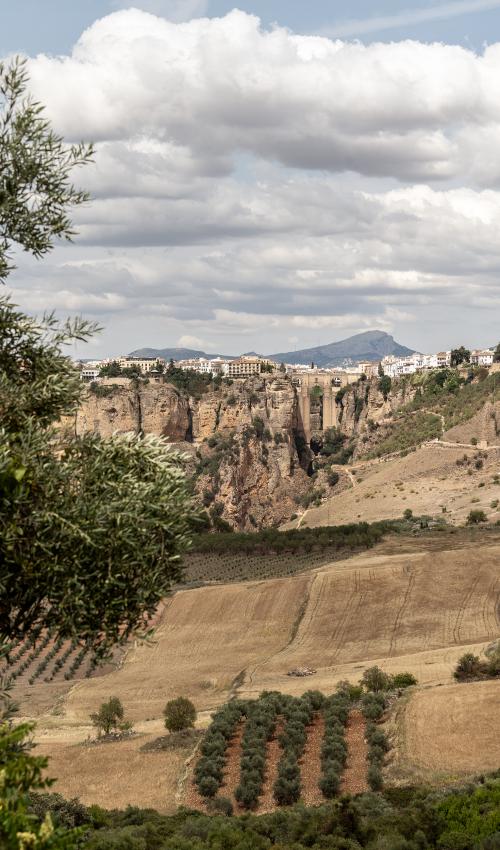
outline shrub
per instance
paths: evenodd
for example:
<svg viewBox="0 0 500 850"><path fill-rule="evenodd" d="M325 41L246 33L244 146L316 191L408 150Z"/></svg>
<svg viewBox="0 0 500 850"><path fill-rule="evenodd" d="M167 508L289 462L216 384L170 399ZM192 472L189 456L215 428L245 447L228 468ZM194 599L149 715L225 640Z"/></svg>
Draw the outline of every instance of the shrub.
<svg viewBox="0 0 500 850"><path fill-rule="evenodd" d="M368 694L364 696L362 706L362 713L367 720L375 721L381 718L385 709L385 698L378 694Z"/></svg>
<svg viewBox="0 0 500 850"><path fill-rule="evenodd" d="M90 715L91 721L96 728L99 738L103 733L106 735L110 734L112 730L119 730L124 717L124 710L121 702L118 697L111 697L107 703L102 703L98 712Z"/></svg>
<svg viewBox="0 0 500 850"><path fill-rule="evenodd" d="M333 487L337 485L340 479L339 473L335 471L330 471L328 474L327 478L329 486Z"/></svg>
<svg viewBox="0 0 500 850"><path fill-rule="evenodd" d="M164 710L165 726L170 732L175 732L193 727L196 719L196 711L195 707L191 701L184 697L179 697L169 701L166 705Z"/></svg>
<svg viewBox="0 0 500 850"><path fill-rule="evenodd" d="M413 517L413 512L410 508L406 508L403 514L404 519L408 521L409 520Z"/></svg>
<svg viewBox="0 0 500 850"><path fill-rule="evenodd" d="M417 684L417 680L413 674L406 672L395 674L391 677L391 686L395 688L407 688L413 686Z"/></svg>
<svg viewBox="0 0 500 850"><path fill-rule="evenodd" d="M380 791L383 786L383 780L381 771L379 767L372 763L368 769L367 776L368 783L372 791Z"/></svg>
<svg viewBox="0 0 500 850"><path fill-rule="evenodd" d="M479 657L471 653L466 653L460 657L454 672L454 678L458 680L476 676L480 671L480 667L481 665Z"/></svg>
<svg viewBox="0 0 500 850"><path fill-rule="evenodd" d="M474 509L470 511L470 512L467 518L467 525L473 525L485 522L487 522L487 518L485 512L480 509Z"/></svg>
<svg viewBox="0 0 500 850"><path fill-rule="evenodd" d="M383 671L378 666L374 666L364 671L363 675L360 681L367 691L375 692L380 692L387 691L391 685L391 677Z"/></svg>
<svg viewBox="0 0 500 850"><path fill-rule="evenodd" d="M220 784L215 777L207 775L201 777L197 784L200 792L204 797L213 798L216 794Z"/></svg>
<svg viewBox="0 0 500 850"><path fill-rule="evenodd" d="M230 817L233 815L233 806L230 800L226 797L216 797L209 800L208 811L215 814L221 814Z"/></svg>
<svg viewBox="0 0 500 850"><path fill-rule="evenodd" d="M327 799L331 799L337 794L340 787L340 777L334 770L330 768L320 777L319 784L320 790Z"/></svg>

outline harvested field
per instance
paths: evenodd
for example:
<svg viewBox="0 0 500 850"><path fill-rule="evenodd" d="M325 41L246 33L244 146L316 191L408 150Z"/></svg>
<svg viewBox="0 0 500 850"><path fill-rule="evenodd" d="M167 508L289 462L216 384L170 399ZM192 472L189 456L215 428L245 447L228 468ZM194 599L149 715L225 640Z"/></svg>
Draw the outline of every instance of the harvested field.
<svg viewBox="0 0 500 850"><path fill-rule="evenodd" d="M173 813L178 805L176 797L178 780L189 751L185 749L165 752L141 752L140 747L155 736L140 736L135 739L93 746L55 742L41 744L36 747L35 755L50 756L48 775L58 780L51 790L62 794L68 798L78 797L85 805L97 804L105 808L125 808L129 805L154 808L161 812Z"/></svg>
<svg viewBox="0 0 500 850"><path fill-rule="evenodd" d="M339 680L358 681L364 669L376 663L390 673L410 670L422 686L444 684L461 690L478 685L450 685L454 665L465 650L480 653L486 644L500 636L498 593L500 589L500 531L478 529L404 539L394 535L372 550L298 576L261 582L213 586L179 592L169 600L151 644L139 643L130 649L120 669L94 679L82 679L66 693L69 684L55 683L25 689L21 706L22 716L37 719L37 737L43 743L44 753L55 753L51 773L59 777L58 789L68 796L80 793L85 801L124 805L127 795L145 805L157 805L164 809L171 805L175 783L182 773L186 755L179 757L177 753L134 754L132 763L138 766L116 791L116 800L106 791L106 777L115 751L119 770L123 753L135 753L136 741L80 750L73 746L92 732L88 716L112 695L118 695L137 730L148 735L162 735L162 710L168 699L183 694L194 701L199 713L199 727L208 726L210 713L233 694L255 697L264 689L301 694L307 687L331 693ZM490 737L484 751L477 745L477 765L486 770L491 761ZM285 674L294 667L313 667L317 673L306 679L296 679ZM495 709L490 701L483 710L485 719ZM158 786L164 782L163 804L160 806ZM486 720L476 730L489 736ZM151 783L147 772L155 760ZM445 692L441 687L421 694ZM51 705L50 695L57 695L57 704ZM123 754L123 769L130 766ZM75 752L78 758L78 770L75 770ZM448 747L446 734L441 745Z"/></svg>
<svg viewBox="0 0 500 850"><path fill-rule="evenodd" d="M500 547L497 543L480 549L471 545L458 550L408 552L403 555L381 557L373 552L356 557L334 569L319 569L310 576L307 605L294 637L280 653L272 655L253 671L252 681L246 680L242 691L246 694L274 687L283 670L309 665L319 672L310 678L311 686L325 691L341 678L358 679L364 668L376 663L391 672L410 670L423 682L445 681L465 647L480 647L500 634L498 595L500 588ZM302 681L289 678L280 688L297 694L303 687Z"/></svg>
<svg viewBox="0 0 500 850"><path fill-rule="evenodd" d="M500 765L500 680L490 680L481 682L449 685L415 692L407 704L402 721L402 747L406 760L418 769L431 773L469 774L498 769Z"/></svg>
<svg viewBox="0 0 500 850"><path fill-rule="evenodd" d="M244 677L243 670L251 670L256 661L281 649L288 640L305 594L308 580L305 575L293 579L205 588L179 592L173 597L160 625L156 631L153 645L140 644L128 654L121 669L106 676L79 684L69 693L65 705L66 723L85 723L89 715L111 693L119 694L131 720L136 721L159 717L167 700L182 694L193 700L199 710L212 710L227 699L235 681Z"/></svg>
<svg viewBox="0 0 500 850"><path fill-rule="evenodd" d="M307 740L303 755L300 761L301 771L301 783L302 787L301 798L305 805L311 806L323 804L325 800L318 784L321 777L321 749L325 727L324 717L320 713L315 720L308 730Z"/></svg>
<svg viewBox="0 0 500 850"><path fill-rule="evenodd" d="M342 793L358 794L369 790L367 780L367 760L368 746L365 740L365 720L360 710L354 710L350 712L346 732L346 739L348 747L347 763L342 778L341 789Z"/></svg>

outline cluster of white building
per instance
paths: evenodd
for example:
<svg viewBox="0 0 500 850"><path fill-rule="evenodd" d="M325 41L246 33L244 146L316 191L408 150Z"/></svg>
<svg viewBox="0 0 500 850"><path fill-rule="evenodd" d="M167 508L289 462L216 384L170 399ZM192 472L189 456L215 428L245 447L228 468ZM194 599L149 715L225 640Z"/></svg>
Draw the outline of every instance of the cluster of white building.
<svg viewBox="0 0 500 850"><path fill-rule="evenodd" d="M246 377L266 371L272 371L279 366L271 360L254 355L247 355L230 360L221 358L202 358L174 361L175 367L184 370L192 370L204 374L209 374L213 376L222 376L231 378ZM98 380L102 368L113 363L117 363L121 369L134 368L144 375L160 375L166 371L168 364L165 359L158 357L144 357L122 356L117 358L111 358L75 364L80 370L82 380L89 382Z"/></svg>
<svg viewBox="0 0 500 850"><path fill-rule="evenodd" d="M449 367L451 364L451 351L444 351L433 354L426 354L414 353L405 357L386 356L381 362L384 374L392 378L396 378L409 374L413 374L419 371ZM470 365L477 366L492 366L494 357L494 351L489 349L471 351L470 361Z"/></svg>
<svg viewBox="0 0 500 850"><path fill-rule="evenodd" d="M451 351L444 351L433 354L414 353L405 357L385 356L381 362L363 361L351 366L332 369L324 368L319 369L312 364L284 364L285 371L289 374L306 373L318 371L335 373L339 377L344 372L349 383L363 375L374 378L379 372L380 364L385 375L395 378L425 370L430 370L451 366ZM255 355L245 355L231 360L218 357L190 359L175 361L174 365L183 370L192 370L200 373L231 378L247 377L265 372L271 372L284 367L271 360ZM122 369L134 367L144 375L160 375L166 371L168 365L164 358L156 357L144 357L122 356L115 359L108 359L76 364L80 370L82 379L88 382L98 380L102 367L116 362ZM471 351L470 365L491 367L494 359L494 351L489 349Z"/></svg>

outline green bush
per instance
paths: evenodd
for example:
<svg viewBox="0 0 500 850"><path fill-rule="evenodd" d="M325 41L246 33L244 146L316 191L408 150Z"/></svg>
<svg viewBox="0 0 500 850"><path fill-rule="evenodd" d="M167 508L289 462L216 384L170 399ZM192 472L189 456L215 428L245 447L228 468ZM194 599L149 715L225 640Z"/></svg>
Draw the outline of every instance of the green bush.
<svg viewBox="0 0 500 850"><path fill-rule="evenodd" d="M383 692L389 690L391 686L391 677L383 671L378 666L374 666L365 670L359 683L369 692Z"/></svg>
<svg viewBox="0 0 500 850"><path fill-rule="evenodd" d="M183 696L178 698L168 701L163 712L164 716L165 727L171 732L175 732L194 727L196 716L196 711L195 707L191 701Z"/></svg>
<svg viewBox="0 0 500 850"><path fill-rule="evenodd" d="M380 791L383 786L383 780L381 771L379 767L375 764L371 764L367 772L367 777L368 783L372 791Z"/></svg>
<svg viewBox="0 0 500 850"><path fill-rule="evenodd" d="M340 778L337 772L330 768L324 773L323 773L319 781L319 787L325 798L330 799L336 796L340 787Z"/></svg>
<svg viewBox="0 0 500 850"><path fill-rule="evenodd" d="M406 672L395 674L391 677L391 687L400 689L407 688L413 686L417 684L417 680L413 674Z"/></svg>
<svg viewBox="0 0 500 850"><path fill-rule="evenodd" d="M467 525L473 525L482 523L487 522L487 517L484 510L478 509L474 509L469 512L467 519Z"/></svg>

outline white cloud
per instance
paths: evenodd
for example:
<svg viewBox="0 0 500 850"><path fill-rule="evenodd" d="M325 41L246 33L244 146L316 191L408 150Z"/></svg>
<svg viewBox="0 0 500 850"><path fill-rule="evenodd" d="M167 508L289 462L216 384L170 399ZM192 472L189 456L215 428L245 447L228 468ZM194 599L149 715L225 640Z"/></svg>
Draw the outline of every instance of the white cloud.
<svg viewBox="0 0 500 850"><path fill-rule="evenodd" d="M281 28L263 32L256 18L236 11L224 18L177 24L136 9L114 13L85 31L69 58L38 57L30 62L35 94L48 105L50 118L65 136L97 139L96 163L77 175L95 199L75 216L79 236L75 245L60 247L40 265L21 255L13 283L15 298L29 309L87 313L106 324L109 354L149 345L181 345L226 353L252 349L269 352L312 345L373 327L403 334L402 341L421 350L463 342L476 345L496 342L495 304L500 281L500 45L492 45L480 56L459 47L408 42L367 46L294 35ZM453 322L464 323L463 340L454 338Z"/></svg>
<svg viewBox="0 0 500 850"><path fill-rule="evenodd" d="M122 171L131 159L142 162L138 144L150 146L143 154L146 165L164 174L178 165L187 181L196 175L225 174L241 152L298 169L324 169L334 172L351 171L370 176L389 176L407 180L489 180L480 158L483 146L491 155L500 127L500 45L490 46L481 56L458 46L409 42L364 45L293 34L280 27L265 32L257 18L236 10L222 18L198 19L179 25L134 8L104 17L83 33L70 58L37 57L30 64L34 90L48 105L49 113L60 131L71 138L90 137L107 144L106 156L118 159ZM138 189L148 181L148 173L133 181Z"/></svg>
<svg viewBox="0 0 500 850"><path fill-rule="evenodd" d="M177 342L177 346L180 347L196 349L198 350L203 349L206 344L203 340L195 336L187 335L182 335Z"/></svg>

